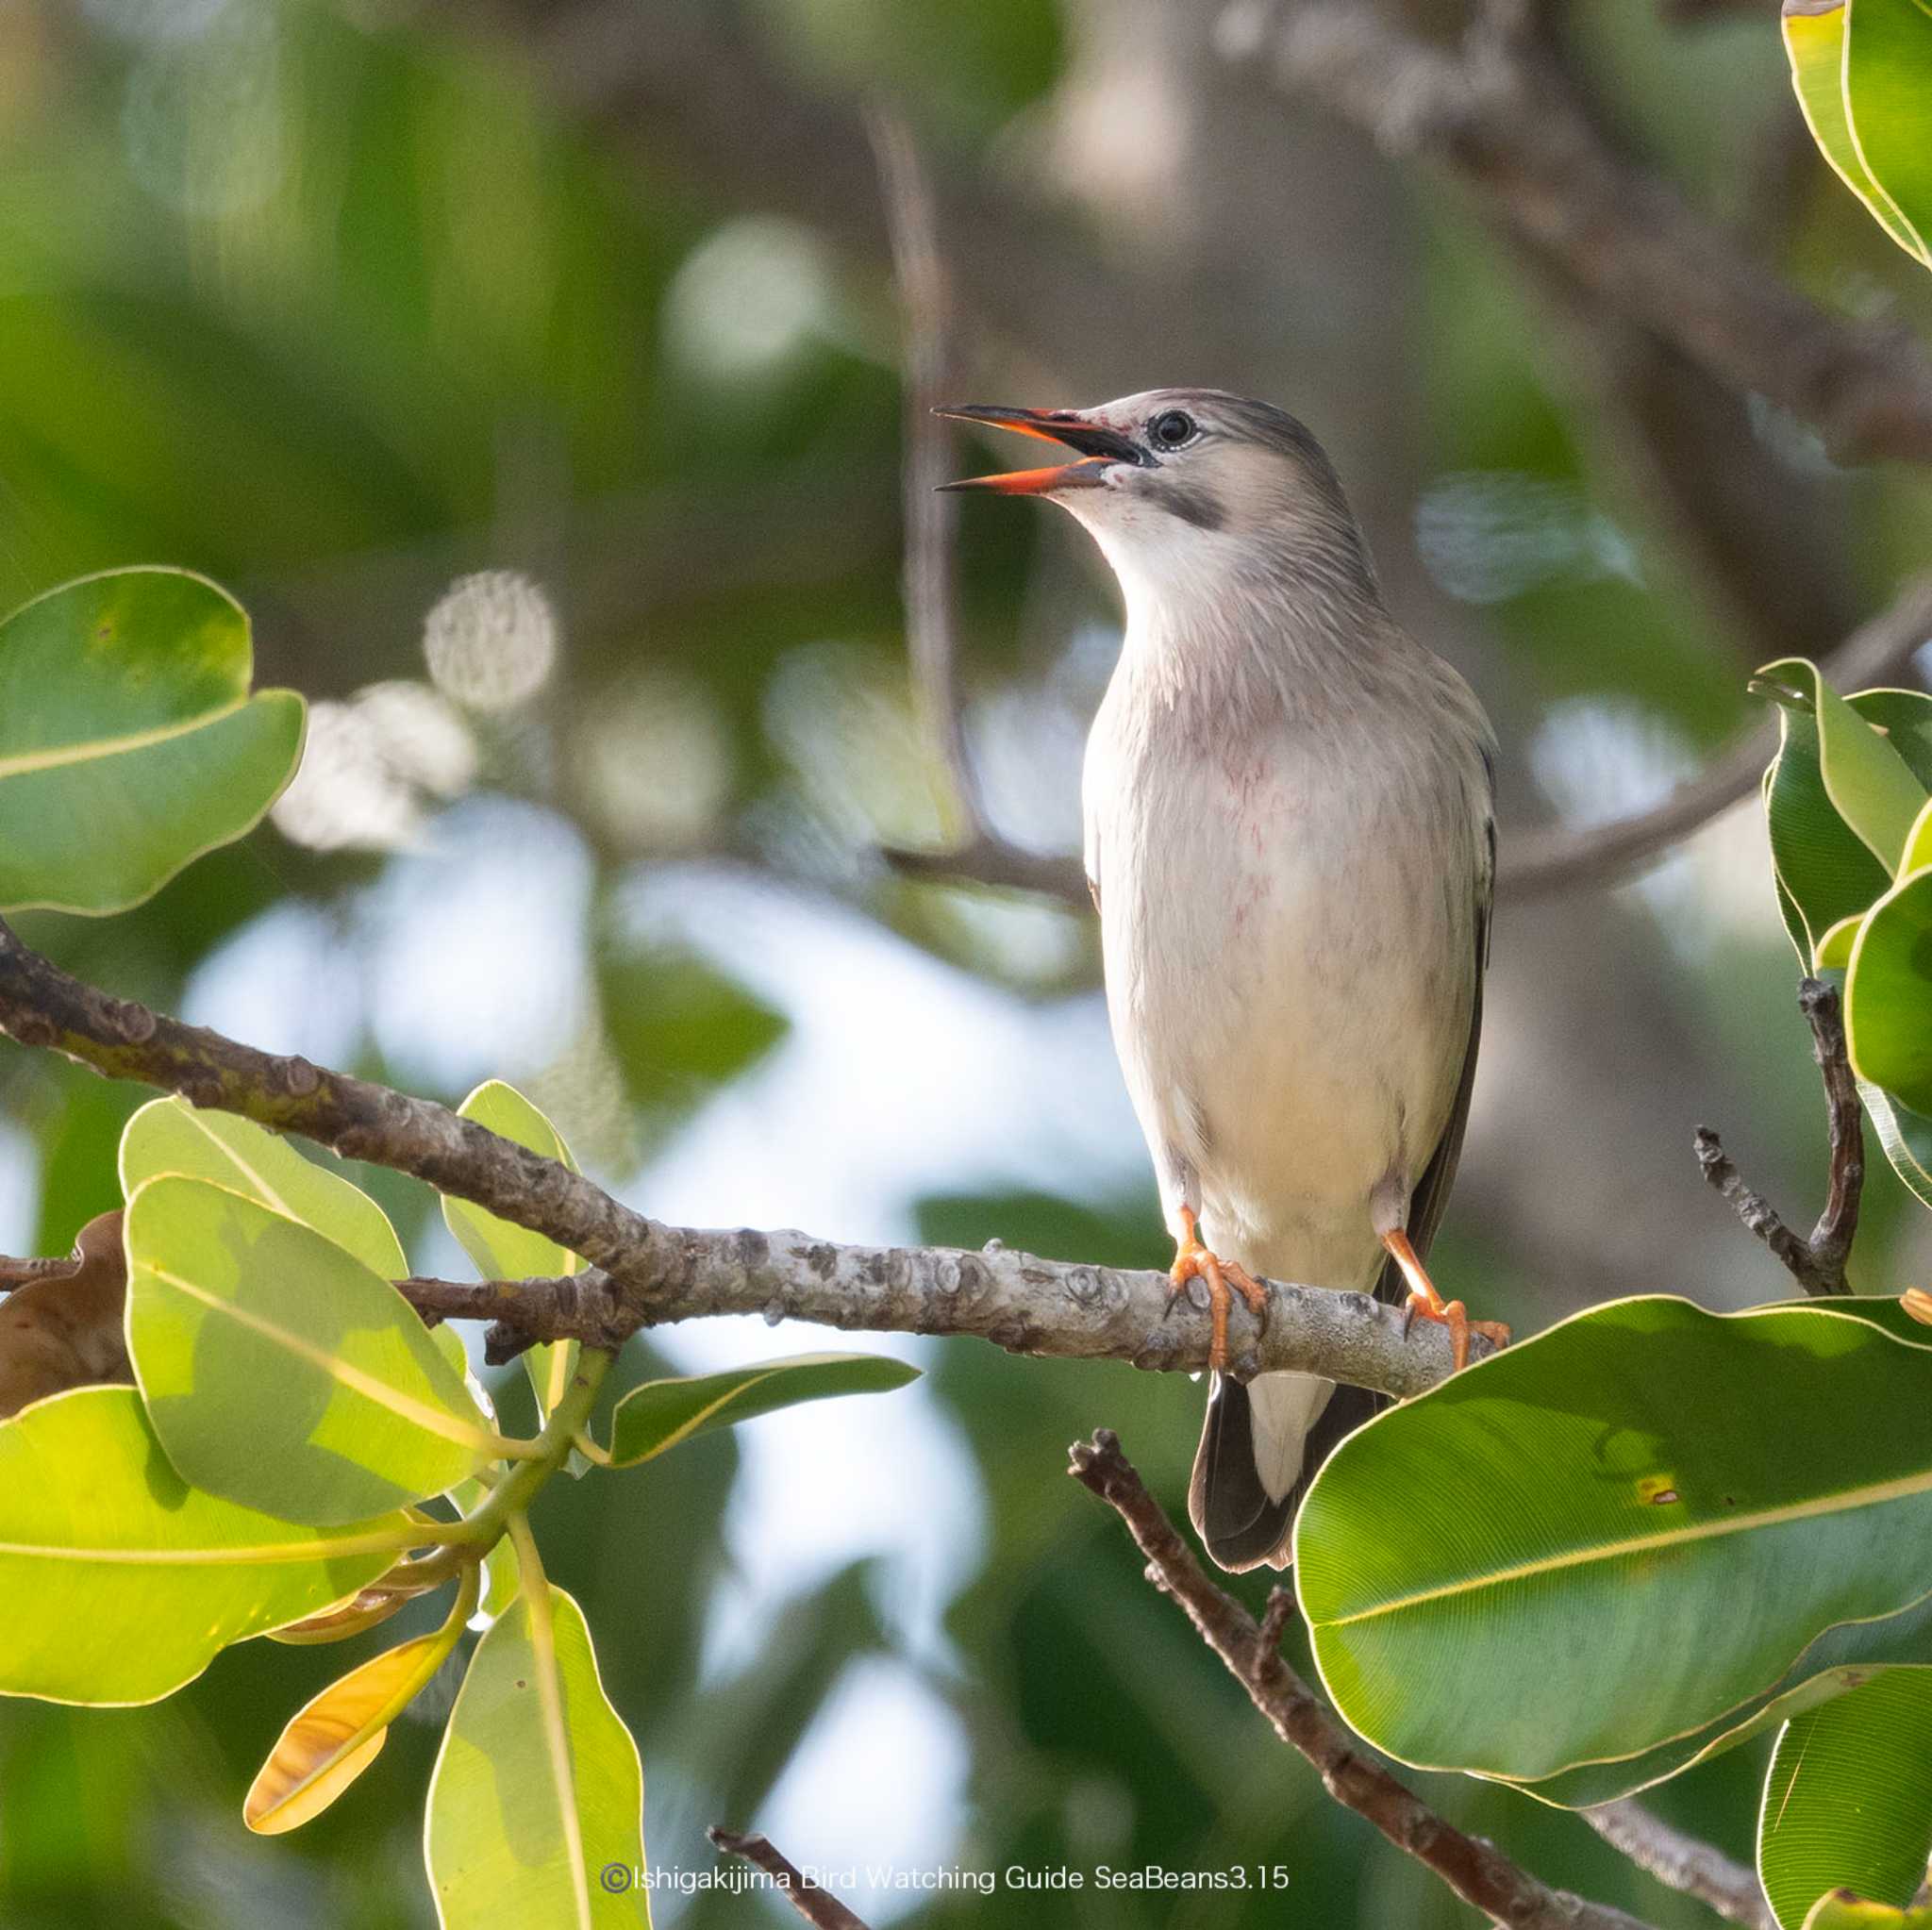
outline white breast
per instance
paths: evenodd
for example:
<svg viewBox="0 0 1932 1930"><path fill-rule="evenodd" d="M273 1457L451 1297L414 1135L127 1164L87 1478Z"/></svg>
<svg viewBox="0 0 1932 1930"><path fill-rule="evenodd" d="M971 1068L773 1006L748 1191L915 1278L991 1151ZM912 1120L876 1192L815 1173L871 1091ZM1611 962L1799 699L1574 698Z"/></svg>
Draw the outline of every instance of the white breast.
<svg viewBox="0 0 1932 1930"><path fill-rule="evenodd" d="M1348 1289L1371 1288L1382 1259L1369 1197L1392 1173L1419 1180L1446 1123L1468 1040L1475 977L1475 911L1486 806L1475 750L1425 704L1295 716L1276 701L1226 704L1224 717L1174 699L1174 668L1130 640L1089 741L1084 781L1089 869L1099 890L1109 1010L1117 1049L1173 1223L1180 1203L1197 1206L1210 1245L1259 1273Z"/></svg>

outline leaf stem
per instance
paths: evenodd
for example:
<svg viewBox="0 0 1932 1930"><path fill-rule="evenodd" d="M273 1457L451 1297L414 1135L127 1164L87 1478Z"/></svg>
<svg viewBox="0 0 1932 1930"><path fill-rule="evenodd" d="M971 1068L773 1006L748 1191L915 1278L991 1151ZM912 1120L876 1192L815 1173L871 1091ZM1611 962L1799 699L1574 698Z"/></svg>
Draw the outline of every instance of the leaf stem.
<svg viewBox="0 0 1932 1930"><path fill-rule="evenodd" d="M389 1579L407 1582L413 1587L432 1585L453 1572L478 1566L513 1520L521 1513L587 1432L588 1416L614 1356L603 1350L586 1349L580 1353L574 1377L525 1456L498 1480L486 1500L473 1513L454 1522L427 1523L420 1540L437 1542L437 1552L391 1571Z"/></svg>

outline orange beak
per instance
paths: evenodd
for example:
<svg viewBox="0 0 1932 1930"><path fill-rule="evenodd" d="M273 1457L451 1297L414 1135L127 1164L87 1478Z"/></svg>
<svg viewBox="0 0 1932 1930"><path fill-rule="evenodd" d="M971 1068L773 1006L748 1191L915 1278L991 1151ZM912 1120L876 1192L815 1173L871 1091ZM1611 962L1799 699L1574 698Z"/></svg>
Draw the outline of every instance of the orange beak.
<svg viewBox="0 0 1932 1930"><path fill-rule="evenodd" d="M1007 495L1044 495L1067 489L1099 487L1107 470L1119 463L1144 464L1148 458L1128 438L1070 410L1041 410L996 406L965 405L937 408L936 413L951 419L982 423L1059 444L1075 451L1081 459L1064 464L964 479L939 486L945 491L989 492Z"/></svg>

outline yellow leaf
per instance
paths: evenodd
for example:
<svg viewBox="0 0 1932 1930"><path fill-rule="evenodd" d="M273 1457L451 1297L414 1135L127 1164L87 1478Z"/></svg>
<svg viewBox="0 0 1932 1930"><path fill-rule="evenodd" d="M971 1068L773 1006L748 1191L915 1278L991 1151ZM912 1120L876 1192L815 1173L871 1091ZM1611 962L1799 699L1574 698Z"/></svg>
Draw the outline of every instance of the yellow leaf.
<svg viewBox="0 0 1932 1930"><path fill-rule="evenodd" d="M368 1660L323 1690L290 1721L251 1787L244 1804L244 1822L256 1833L277 1834L295 1828L325 1809L371 1764L384 1744L388 1725L435 1672L451 1645L441 1632L408 1641Z"/></svg>

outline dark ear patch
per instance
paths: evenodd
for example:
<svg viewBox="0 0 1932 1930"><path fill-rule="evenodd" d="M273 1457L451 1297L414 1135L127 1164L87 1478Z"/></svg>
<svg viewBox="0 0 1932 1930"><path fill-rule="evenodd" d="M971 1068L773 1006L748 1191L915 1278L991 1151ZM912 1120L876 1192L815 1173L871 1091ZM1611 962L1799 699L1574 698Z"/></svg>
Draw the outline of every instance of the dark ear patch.
<svg viewBox="0 0 1932 1930"><path fill-rule="evenodd" d="M1162 478L1151 492L1160 507L1194 526L1207 531L1215 531L1224 527L1226 519L1219 500L1207 490Z"/></svg>

